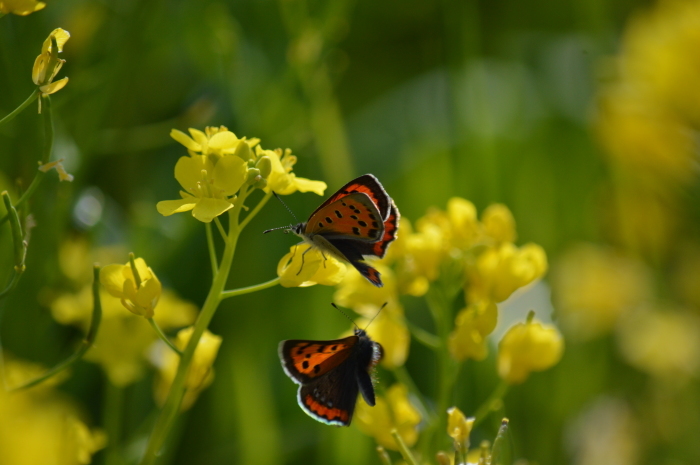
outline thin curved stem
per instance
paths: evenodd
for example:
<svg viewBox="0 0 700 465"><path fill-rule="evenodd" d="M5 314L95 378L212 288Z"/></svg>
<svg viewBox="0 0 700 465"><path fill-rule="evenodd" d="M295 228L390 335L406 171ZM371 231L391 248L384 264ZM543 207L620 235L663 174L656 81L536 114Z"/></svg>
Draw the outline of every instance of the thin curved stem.
<svg viewBox="0 0 700 465"><path fill-rule="evenodd" d="M205 228L207 240L208 249L212 270L212 276L215 276L218 270L218 266L215 246L212 232L211 223L205 223Z"/></svg>
<svg viewBox="0 0 700 465"><path fill-rule="evenodd" d="M0 125L7 123L12 120L36 99L40 92L37 87L24 102L14 110L10 113L0 120ZM2 15L0 12L0 18Z"/></svg>
<svg viewBox="0 0 700 465"><path fill-rule="evenodd" d="M7 390L12 391L29 388L39 384L64 370L83 357L85 353L93 344L102 319L102 311L99 293L99 273L100 267L95 265L94 270L93 295L93 311L91 323L87 334L81 345L77 351L69 357L52 368L42 375L34 379L19 386L13 387ZM3 371L3 381L4 379L4 366L0 366ZM0 355L0 363L2 363L2 358Z"/></svg>
<svg viewBox="0 0 700 465"><path fill-rule="evenodd" d="M182 356L182 351L167 337L159 326L153 318L147 318L149 323L156 332L161 340L180 356Z"/></svg>
<svg viewBox="0 0 700 465"><path fill-rule="evenodd" d="M246 294L266 289L272 287L280 283L280 278L278 277L269 281L259 284L233 290L223 291L221 294L221 298L222 300L227 298Z"/></svg>
<svg viewBox="0 0 700 465"><path fill-rule="evenodd" d="M273 195L272 191L267 193L253 209L253 210L249 212L245 219L240 223L240 229L243 229L262 208L267 202L271 197Z"/></svg>
<svg viewBox="0 0 700 465"><path fill-rule="evenodd" d="M223 226L217 216L216 218L215 216L214 221L220 234L225 241L227 239L227 235Z"/></svg>
<svg viewBox="0 0 700 465"><path fill-rule="evenodd" d="M475 420L473 426L474 428L487 417L489 413L496 410L502 403L502 399L507 393L509 386L503 379L492 393L481 405L477 410L474 416Z"/></svg>
<svg viewBox="0 0 700 465"><path fill-rule="evenodd" d="M419 465L418 462L396 429L392 429L391 434L397 444L399 448L399 451L406 462L410 465Z"/></svg>
<svg viewBox="0 0 700 465"><path fill-rule="evenodd" d="M426 347L435 350L439 350L441 346L440 338L433 334L406 320L406 323L411 333L415 339Z"/></svg>

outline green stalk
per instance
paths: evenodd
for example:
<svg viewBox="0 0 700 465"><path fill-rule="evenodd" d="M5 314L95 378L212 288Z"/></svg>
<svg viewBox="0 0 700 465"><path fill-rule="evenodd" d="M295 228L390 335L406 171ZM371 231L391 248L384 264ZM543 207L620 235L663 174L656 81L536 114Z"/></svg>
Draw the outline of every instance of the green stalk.
<svg viewBox="0 0 700 465"><path fill-rule="evenodd" d="M147 318L147 320L152 327L156 332L161 340L167 345L175 352L182 357L182 351L178 348L175 345L164 333L158 325L153 318Z"/></svg>
<svg viewBox="0 0 700 465"><path fill-rule="evenodd" d="M479 423L485 419L488 414L497 409L502 405L502 400L508 391L509 385L503 379L489 397L481 405L477 410L474 416L475 418L473 428L475 428Z"/></svg>
<svg viewBox="0 0 700 465"><path fill-rule="evenodd" d="M0 120L0 125L7 123L16 117L20 113L35 100L40 93L39 89L37 87L24 102L18 107L10 113ZM0 18L2 15L0 13Z"/></svg>
<svg viewBox="0 0 700 465"><path fill-rule="evenodd" d="M212 232L211 223L206 223L205 228L207 240L208 250L210 256L210 260L212 269L212 276L216 275L218 270L218 266L214 241Z"/></svg>
<svg viewBox="0 0 700 465"><path fill-rule="evenodd" d="M103 421L104 426L108 439L107 446L105 452L105 465L122 465L125 461L120 452L122 440L124 409L124 389L114 385L109 381L105 383Z"/></svg>
<svg viewBox="0 0 700 465"><path fill-rule="evenodd" d="M280 283L280 278L278 277L266 282L255 285L237 289L233 290L223 291L221 295L222 300L227 298L246 294L258 291L272 287Z"/></svg>
<svg viewBox="0 0 700 465"><path fill-rule="evenodd" d="M391 430L391 434L394 439L399 447L399 451L406 462L410 465L419 465L418 462L408 447L405 443L396 429Z"/></svg>

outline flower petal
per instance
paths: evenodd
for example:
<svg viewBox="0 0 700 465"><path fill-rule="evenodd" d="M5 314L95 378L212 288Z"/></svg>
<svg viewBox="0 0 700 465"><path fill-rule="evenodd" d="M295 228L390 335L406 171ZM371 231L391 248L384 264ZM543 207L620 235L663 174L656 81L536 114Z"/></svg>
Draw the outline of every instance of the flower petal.
<svg viewBox="0 0 700 465"><path fill-rule="evenodd" d="M200 198L193 210L193 216L200 221L208 223L212 221L216 217L233 207L233 204L227 200L210 198Z"/></svg>
<svg viewBox="0 0 700 465"><path fill-rule="evenodd" d="M312 279L321 265L323 259L320 253L316 250L311 250L308 244L303 243L291 247L289 253L282 257L278 265L277 273L280 278L280 284L284 287L307 287L316 284Z"/></svg>
<svg viewBox="0 0 700 465"><path fill-rule="evenodd" d="M229 131L222 131L215 134L210 138L208 143L210 148L218 150L230 150L231 154L233 152L238 144L239 139L235 135L235 134Z"/></svg>
<svg viewBox="0 0 700 465"><path fill-rule="evenodd" d="M111 296L123 298L124 297L123 290L125 279L123 272L124 265L115 264L105 266L100 269L100 282Z"/></svg>
<svg viewBox="0 0 700 465"><path fill-rule="evenodd" d="M46 85L40 87L40 91L44 94L52 94L60 90L67 85L69 78L65 76L64 78Z"/></svg>
<svg viewBox="0 0 700 465"><path fill-rule="evenodd" d="M193 157L181 157L176 164L175 169L174 176L185 190L190 193L197 192L198 190L197 186L202 179L202 169L205 169L205 164L204 157L198 155Z"/></svg>
<svg viewBox="0 0 700 465"><path fill-rule="evenodd" d="M223 156L218 162L214 168L213 172L214 182L214 187L222 190L227 197L233 195L238 191L245 181L247 169L247 164L240 158L236 156Z"/></svg>
<svg viewBox="0 0 700 465"><path fill-rule="evenodd" d="M196 199L192 197L183 199L162 201L158 202L156 206L159 213L165 216L169 216L175 213L183 212L191 210L195 207L196 203Z"/></svg>
<svg viewBox="0 0 700 465"><path fill-rule="evenodd" d="M183 132L176 129L172 129L170 135L176 141L183 145L188 149L197 152L201 151L201 145L196 142L191 138Z"/></svg>
<svg viewBox="0 0 700 465"><path fill-rule="evenodd" d="M319 195L323 195L327 187L327 183L320 181L316 181L305 178L295 177L293 181L296 188L299 192L311 192L315 193Z"/></svg>

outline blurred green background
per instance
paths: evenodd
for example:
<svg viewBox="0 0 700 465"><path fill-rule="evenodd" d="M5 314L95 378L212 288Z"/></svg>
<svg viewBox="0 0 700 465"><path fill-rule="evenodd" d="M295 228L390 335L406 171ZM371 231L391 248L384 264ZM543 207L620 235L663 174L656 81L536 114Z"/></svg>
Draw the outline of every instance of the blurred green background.
<svg viewBox="0 0 700 465"><path fill-rule="evenodd" d="M260 137L265 148L291 147L299 159L294 171L300 176L327 181L330 193L355 176L369 172L378 176L407 219L416 220L431 206L443 208L451 196L472 200L479 211L496 202L507 204L516 219L519 243L536 242L546 249L553 271L523 305L550 319L549 281L577 266L569 247L583 241L606 245L591 252L632 261L644 270L640 292L648 306L682 308L695 329L697 315L696 268L698 253L697 115L669 105L691 139L687 177L652 179L658 171L606 155L617 128L600 117L606 86L627 78L615 64L636 14L652 9L651 1L382 1L101 1L63 0L25 17L10 15L0 18L0 116L9 113L32 92L31 68L45 38L57 26L70 32L60 76L70 76L69 85L52 97L56 130L55 160L61 158L76 181L60 184L50 175L30 202L34 220L26 271L18 289L3 302L2 345L16 356L50 366L72 351L81 331L54 322L46 302L67 286L57 256L63 241L78 236L89 238L93 248L118 245L145 258L164 284L200 307L209 287L210 271L203 225L186 214L163 218L154 208L157 201L175 198L174 164L185 150L168 136L171 129L225 125L238 136ZM206 463L378 463L373 440L354 429L332 428L310 420L295 404L296 388L279 368L277 342L288 338L332 339L347 329L347 320L330 307L334 289L317 286L303 289L275 288L223 302L209 329L224 338L216 363L216 380L180 422L170 452L173 464ZM691 347L683 377L661 370L662 376L629 358L611 327L578 338L575 325L565 329L566 349L560 365L510 390L502 413L510 417L515 455L539 463L699 463L700 451L690 431L698 431L698 347ZM261 231L294 221L283 206L272 200L243 233L230 279L230 289L273 279L278 261L295 240L280 233L263 236ZM41 121L33 104L11 123L0 127L0 182L13 193L32 179L42 144ZM99 368L82 361L60 389L79 401L88 425L102 427L104 402L109 388ZM454 401L466 414L474 411L497 384L492 354L485 363L466 362ZM124 389L125 443L142 433L152 407L152 374ZM430 353L414 342L407 366L419 385L429 392L433 361ZM605 263L611 281L578 291L605 301L623 272ZM322 200L312 194L295 194L284 199L301 219ZM404 301L409 321L427 322L425 306L418 298ZM493 417L473 433L473 443L494 437L500 418ZM1 233L3 263L12 263L7 227ZM696 82L679 89L690 102L700 102ZM639 21L635 33L652 37L659 28ZM659 334L658 351L664 351L675 337ZM572 288L563 277L563 301ZM671 13L666 32L678 29ZM639 217L624 216L635 208ZM93 461L104 464L102 452Z"/></svg>

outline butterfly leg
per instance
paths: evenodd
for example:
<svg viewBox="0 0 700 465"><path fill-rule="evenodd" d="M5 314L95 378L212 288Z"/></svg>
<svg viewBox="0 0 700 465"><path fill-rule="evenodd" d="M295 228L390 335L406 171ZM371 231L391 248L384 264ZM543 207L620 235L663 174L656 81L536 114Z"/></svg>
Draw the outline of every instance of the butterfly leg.
<svg viewBox="0 0 700 465"><path fill-rule="evenodd" d="M304 258L307 252L309 252L312 248L313 247L308 247L302 254L302 261L301 266L297 274L298 275L300 274L303 268L304 264ZM296 252L296 249L295 250Z"/></svg>
<svg viewBox="0 0 700 465"><path fill-rule="evenodd" d="M321 254L324 260L323 261L323 266L325 270L326 267L326 262L327 258L322 250L321 249Z"/></svg>

